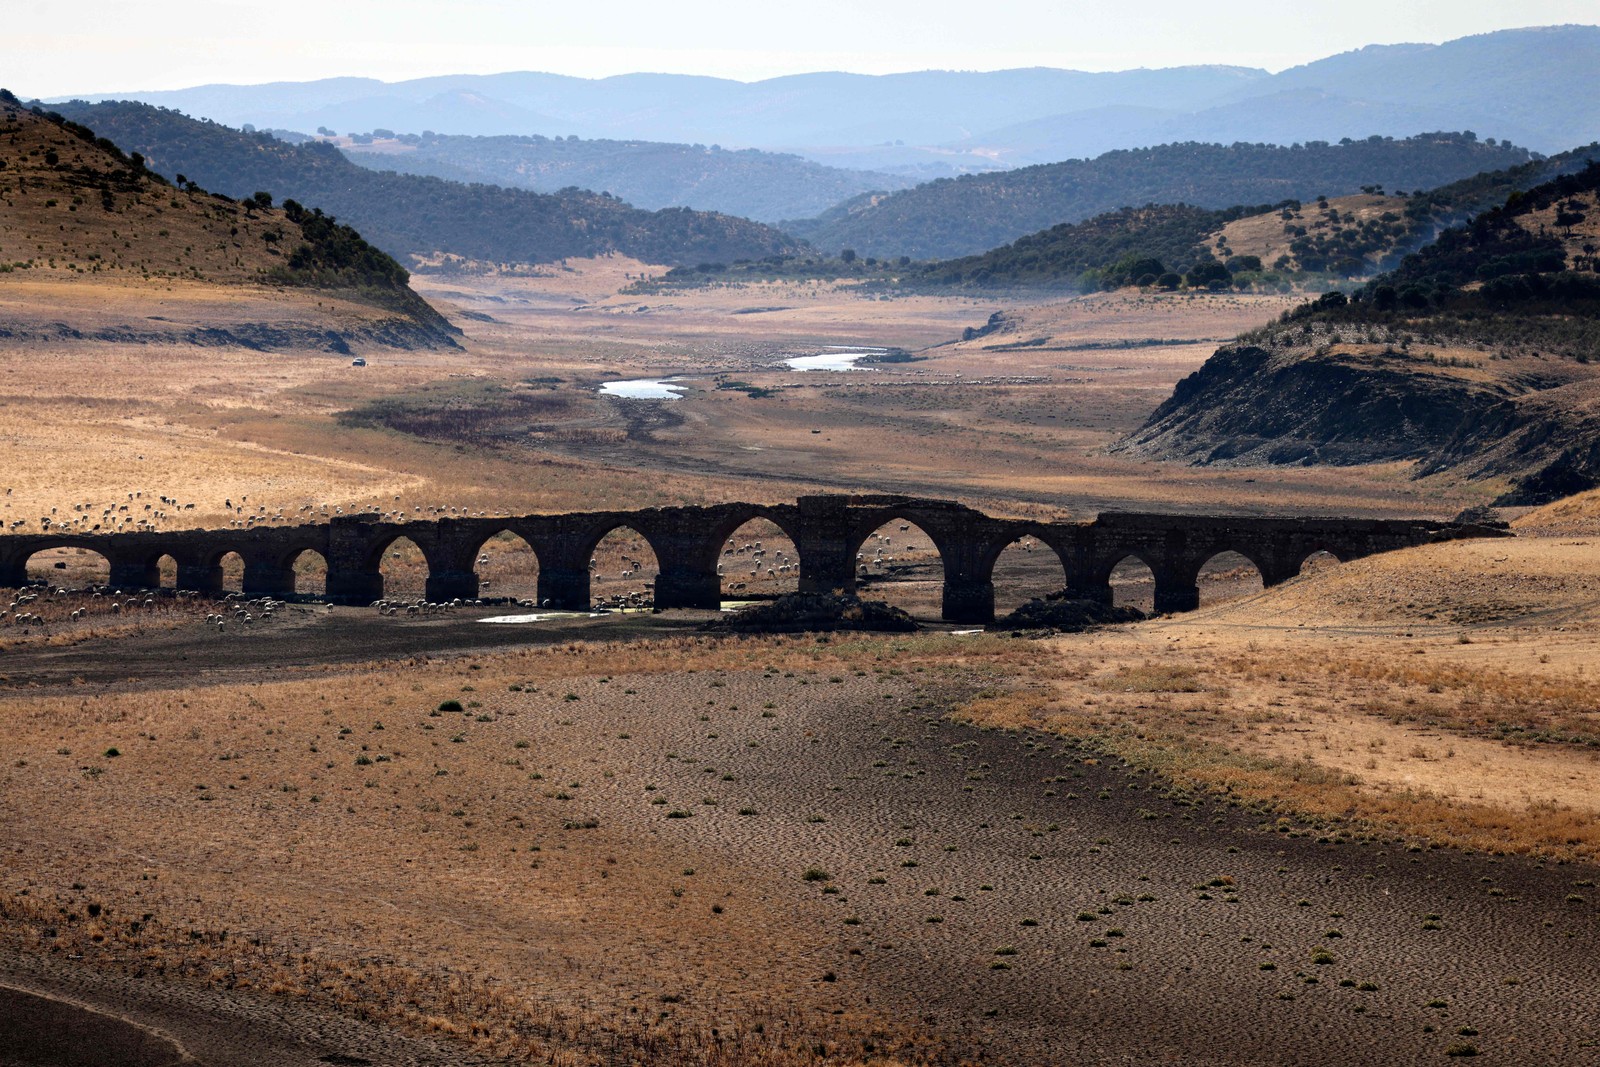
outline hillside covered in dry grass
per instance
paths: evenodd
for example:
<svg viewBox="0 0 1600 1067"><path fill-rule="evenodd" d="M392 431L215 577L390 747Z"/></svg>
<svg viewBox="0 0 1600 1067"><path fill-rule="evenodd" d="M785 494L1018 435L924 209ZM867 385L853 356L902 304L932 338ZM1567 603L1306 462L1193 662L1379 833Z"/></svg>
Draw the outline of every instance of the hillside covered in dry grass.
<svg viewBox="0 0 1600 1067"><path fill-rule="evenodd" d="M114 142L59 116L25 108L8 93L0 99L0 271L0 287L16 291L45 285L64 295L102 287L240 289L326 294L367 312L369 332L379 327L415 342L449 345L452 326L410 289L408 273L390 257L369 244L352 228L289 200L276 207L266 193L243 201L211 193L184 179L171 183L148 169L142 156L125 154ZM24 340L34 332L13 320L5 336ZM73 300L54 307L58 319ZM324 316L323 330L340 325Z"/></svg>

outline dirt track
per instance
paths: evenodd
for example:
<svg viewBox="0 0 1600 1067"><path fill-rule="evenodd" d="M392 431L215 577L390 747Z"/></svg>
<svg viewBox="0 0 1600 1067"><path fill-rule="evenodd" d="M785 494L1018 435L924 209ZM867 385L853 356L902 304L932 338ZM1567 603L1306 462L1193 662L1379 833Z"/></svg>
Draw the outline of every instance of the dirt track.
<svg viewBox="0 0 1600 1067"><path fill-rule="evenodd" d="M113 639L90 639L74 645L15 648L0 654L0 690L78 684L125 688L130 686L224 684L314 671L320 673L374 661L552 644L576 640L621 640L691 631L715 614L704 612L563 617L533 624L478 624L477 619L527 611L516 607L473 608L422 618L382 617L371 610L318 605L283 608L277 621L220 632L196 619Z"/></svg>
<svg viewBox="0 0 1600 1067"><path fill-rule="evenodd" d="M321 1067L325 1065L407 1067L449 1063L472 1067L489 1062L472 1057L457 1046L403 1036L357 1020L331 1016L288 1002L238 992L218 993L149 980L128 981L0 951L0 1042L0 1063L8 1067Z"/></svg>

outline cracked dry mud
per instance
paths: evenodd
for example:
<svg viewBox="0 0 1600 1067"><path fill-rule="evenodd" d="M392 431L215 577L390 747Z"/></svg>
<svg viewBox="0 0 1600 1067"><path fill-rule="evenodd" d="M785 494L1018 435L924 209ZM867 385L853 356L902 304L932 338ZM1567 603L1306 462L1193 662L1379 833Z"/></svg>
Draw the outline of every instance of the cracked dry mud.
<svg viewBox="0 0 1600 1067"><path fill-rule="evenodd" d="M942 717L952 701L976 690L982 679L894 673L878 670L695 672L571 676L538 692L478 691L487 722L454 720L467 744L446 754L457 769L451 795L480 823L484 854L498 852L494 827L552 803L540 785L491 756L527 740L527 758L549 781L584 780L558 810L682 866L714 873L722 913L684 912L671 919L682 942L653 943L646 924L630 947L649 958L639 988L676 989L686 1012L715 1017L723 990L775 976L807 1010L867 1012L902 1021L940 1043L946 1054L1026 1064L1436 1062L1464 1038L1501 1063L1579 1062L1595 1054L1599 927L1589 869L1358 839L1331 829L1302 829L1216 798L1177 794L1156 777L1076 750L1058 738L961 726ZM317 1034L311 1049L385 1063L472 1062L470 1054L322 1016L265 998L75 973L52 961L33 981L178 1033L210 1064L313 1062L287 1046L280 1059L243 1058L225 1036L233 1020L277 1011L282 1034ZM316 830L291 813L253 811L241 792L206 807L208 834L255 835L264 853L296 834L360 833L371 817L324 813ZM424 841L416 853L436 879L484 881L490 895L515 894L528 873L512 862L448 857ZM18 819L16 841L32 854L73 838L46 821L94 823L110 800L72 794L51 812ZM764 915L779 948L770 961L718 933L717 926ZM129 781L123 804L170 803L159 775ZM388 732L423 729L431 703L383 710ZM483 656L481 678L539 669L537 656ZM22 750L43 763L59 729L23 733ZM253 755L255 775L287 774L289 756ZM69 877L62 860L39 858L31 870L42 881ZM577 831L545 836L546 847L584 848ZM7 792L28 788L35 771L12 768ZM524 914L480 918L513 935ZM170 711L145 723L165 735L183 716ZM471 959L476 934L456 933L457 958ZM246 884L271 874L246 862L233 875ZM382 882L398 861L362 857ZM130 726L123 741L126 760L142 758ZM193 773L185 757L168 754L166 770ZM436 674L474 678L459 665L434 665ZM124 845L163 834L130 827ZM313 928L306 936L348 940L355 935ZM333 878L341 860L307 861ZM321 724L289 717L288 735ZM90 860L82 878L111 877ZM402 776L405 759L375 770ZM891 638L873 649L892 663ZM182 890L185 871L164 874ZM369 774L349 767L329 779Z"/></svg>

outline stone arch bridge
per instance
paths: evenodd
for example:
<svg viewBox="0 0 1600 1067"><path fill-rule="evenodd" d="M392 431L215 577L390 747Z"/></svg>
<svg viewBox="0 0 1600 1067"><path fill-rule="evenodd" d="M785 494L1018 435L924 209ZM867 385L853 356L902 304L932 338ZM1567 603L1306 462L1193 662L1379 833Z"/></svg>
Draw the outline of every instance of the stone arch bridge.
<svg viewBox="0 0 1600 1067"><path fill-rule="evenodd" d="M428 563L426 597L433 601L476 598L480 590L475 560L488 540L507 530L523 538L538 559L538 602L562 609L586 609L590 603L590 556L602 538L615 529L630 528L647 540L659 562L654 601L662 608L718 608L723 583L717 568L723 546L733 532L752 519L767 519L783 530L797 547L801 591L855 590L858 552L869 534L890 521L913 523L930 536L944 564L943 618L953 622L984 623L994 620L993 568L1004 548L1028 536L1056 551L1063 568L1063 587L1078 597L1110 602L1112 569L1131 556L1147 564L1155 579L1154 604L1159 613L1191 610L1198 606L1197 573L1215 555L1232 550L1252 561L1269 587L1296 575L1307 557L1323 550L1344 561L1394 549L1461 538L1510 536L1504 528L1424 520L1215 516L1112 512L1088 522L1047 522L993 518L957 502L896 496L803 496L795 504L729 504L639 510L394 522L363 513L295 527L94 534L52 533L0 535L0 588L24 585L28 558L41 550L74 546L98 552L110 562L110 585L124 590L160 587L159 562L164 555L177 563L177 589L220 592L223 556L236 552L244 561L243 590L247 595L289 595L295 591L294 561L312 550L327 561L326 599L363 605L383 597L384 579L378 565L386 549L403 536L418 546Z"/></svg>

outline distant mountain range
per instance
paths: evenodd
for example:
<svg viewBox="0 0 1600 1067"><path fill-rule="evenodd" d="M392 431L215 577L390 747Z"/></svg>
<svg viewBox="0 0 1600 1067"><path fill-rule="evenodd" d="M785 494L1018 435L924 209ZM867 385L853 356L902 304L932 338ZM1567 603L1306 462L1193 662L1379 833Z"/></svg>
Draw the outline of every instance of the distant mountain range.
<svg viewBox="0 0 1600 1067"><path fill-rule="evenodd" d="M684 209L643 211L609 195L573 189L558 195L369 170L353 163L328 143L291 144L262 133L248 133L145 104L131 102L91 104L79 103L55 105L67 118L90 127L128 152L140 152L150 168L176 181L180 175L207 188L241 199L261 190L321 210L357 228L372 244L404 262L441 253L476 261L534 263L620 252L651 263L689 264L759 257L796 250L796 241L772 228L741 218Z"/></svg>
<svg viewBox="0 0 1600 1067"><path fill-rule="evenodd" d="M1039 68L982 73L933 71L879 76L819 72L749 83L684 75L634 74L595 80L537 73L447 76L392 83L356 78L248 86L214 85L164 92L117 92L97 99L140 99L225 123L314 132L319 126L347 133L384 128L406 133L567 136L791 150L831 165L899 172L922 178L1099 155L1108 150L1183 141L1295 142L1404 135L1425 129L1468 129L1550 153L1600 138L1600 26L1564 26L1502 31L1442 43L1371 46L1273 74L1253 68L1207 66L1097 73Z"/></svg>
<svg viewBox="0 0 1600 1067"><path fill-rule="evenodd" d="M796 155L649 141L583 140L573 138L404 134L370 143L339 142L348 157L364 167L553 193L571 187L609 193L647 211L674 206L721 212L770 223L784 219L818 215L834 205L868 191L902 189L915 183L905 175L829 167Z"/></svg>

